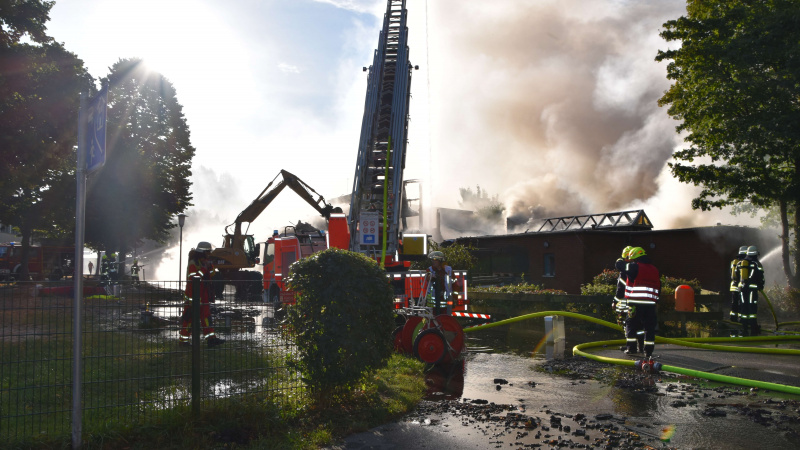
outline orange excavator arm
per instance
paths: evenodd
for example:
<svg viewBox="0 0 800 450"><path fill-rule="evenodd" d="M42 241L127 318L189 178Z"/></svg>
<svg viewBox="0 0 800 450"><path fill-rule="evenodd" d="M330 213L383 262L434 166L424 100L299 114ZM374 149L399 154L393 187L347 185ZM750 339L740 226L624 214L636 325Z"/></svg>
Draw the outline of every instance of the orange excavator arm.
<svg viewBox="0 0 800 450"><path fill-rule="evenodd" d="M279 174L270 182L251 204L242 211L237 217L234 223L234 235L239 237L242 233L241 227L243 222L252 223L280 193L287 187L293 190L303 199L318 211L324 218L329 219L332 212L341 212L340 208L334 207L326 202L323 196L318 193L306 183L295 175L285 170L281 170ZM278 178L281 178L277 184L273 185Z"/></svg>

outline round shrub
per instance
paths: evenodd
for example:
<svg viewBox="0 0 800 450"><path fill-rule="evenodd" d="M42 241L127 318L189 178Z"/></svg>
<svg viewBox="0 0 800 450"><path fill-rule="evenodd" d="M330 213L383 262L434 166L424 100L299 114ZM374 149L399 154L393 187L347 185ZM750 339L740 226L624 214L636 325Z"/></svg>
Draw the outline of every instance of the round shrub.
<svg viewBox="0 0 800 450"><path fill-rule="evenodd" d="M350 392L364 375L383 366L392 353L391 332L394 326L393 291L384 272L375 261L361 254L333 248L315 254L292 264L288 282L289 288L297 293L297 303L288 310L288 321L297 345L297 368L318 402L330 400L335 393Z"/></svg>

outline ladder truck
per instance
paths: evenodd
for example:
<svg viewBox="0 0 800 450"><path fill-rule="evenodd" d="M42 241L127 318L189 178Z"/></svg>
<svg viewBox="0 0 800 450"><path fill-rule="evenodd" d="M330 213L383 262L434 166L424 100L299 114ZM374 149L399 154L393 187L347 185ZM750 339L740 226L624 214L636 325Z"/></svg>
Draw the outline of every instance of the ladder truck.
<svg viewBox="0 0 800 450"><path fill-rule="evenodd" d="M426 302L431 285L431 276L424 271L410 271L410 260L416 256L424 258L427 251L427 236L401 235L405 197L403 172L406 158L411 79L413 67L409 60L406 0L387 0L387 9L372 65L368 69L368 83L356 164L348 222L350 238L350 250L373 257L385 268L395 289L395 304L399 325L393 336L395 348L413 353L425 362L435 363L458 358L465 349L462 328L450 313L454 310L465 311L467 306L466 273L458 270L453 273L454 299L448 299L447 314L435 315Z"/></svg>
<svg viewBox="0 0 800 450"><path fill-rule="evenodd" d="M318 230L287 227L282 234L276 230L266 243L264 258L263 294L265 301L289 306L295 302L295 293L287 289L286 278L291 264L318 251L333 247L359 252L376 260L386 271L395 293L394 307L399 323L392 336L396 350L415 354L425 362L434 363L458 359L465 349L463 330L452 314L465 314L468 304L465 271L454 271L450 281L454 294L444 306L448 314L435 314L428 304L428 294L432 292L432 278L426 270L410 270L411 260L424 260L427 255L427 235L401 233L406 217L412 214L404 187L418 180L404 180L412 66L409 60L405 0L387 0L387 10L372 64L368 69L368 83L357 156L349 215L332 211L326 215L328 230L324 233Z"/></svg>

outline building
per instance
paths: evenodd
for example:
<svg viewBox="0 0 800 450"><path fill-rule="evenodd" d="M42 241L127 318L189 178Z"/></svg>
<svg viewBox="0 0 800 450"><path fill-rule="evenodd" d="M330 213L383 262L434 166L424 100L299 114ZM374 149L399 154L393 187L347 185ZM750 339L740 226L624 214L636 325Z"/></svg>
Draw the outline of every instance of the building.
<svg viewBox="0 0 800 450"><path fill-rule="evenodd" d="M779 246L779 241L775 233L769 234L755 228L723 225L680 229L656 230L643 210L635 210L612 213L544 219L523 233L457 238L456 242L475 247L479 262L472 275L507 275L551 289L563 290L570 294L579 294L581 285L589 283L605 269L614 269L614 263L625 246L638 246L644 248L663 275L686 279L698 279L704 289L720 292L728 291L730 260L736 256L739 247L743 245L756 245L764 252Z"/></svg>

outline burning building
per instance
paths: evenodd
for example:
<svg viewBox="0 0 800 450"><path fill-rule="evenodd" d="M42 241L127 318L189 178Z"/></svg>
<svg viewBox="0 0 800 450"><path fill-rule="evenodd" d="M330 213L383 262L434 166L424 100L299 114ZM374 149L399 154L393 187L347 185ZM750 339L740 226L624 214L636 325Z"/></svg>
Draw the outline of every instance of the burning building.
<svg viewBox="0 0 800 450"><path fill-rule="evenodd" d="M457 238L456 242L475 247L479 265L472 270L473 275L504 276L513 279L534 283L548 289L559 289L571 294L578 294L582 284L586 284L605 269L612 269L624 246L636 246L644 248L663 275L673 277L699 280L704 289L721 292L727 291L729 286L729 265L741 245L756 245L764 252L780 245L778 239L755 228L723 225L677 229L656 230L643 209L610 213L540 219L523 232L508 234Z"/></svg>

